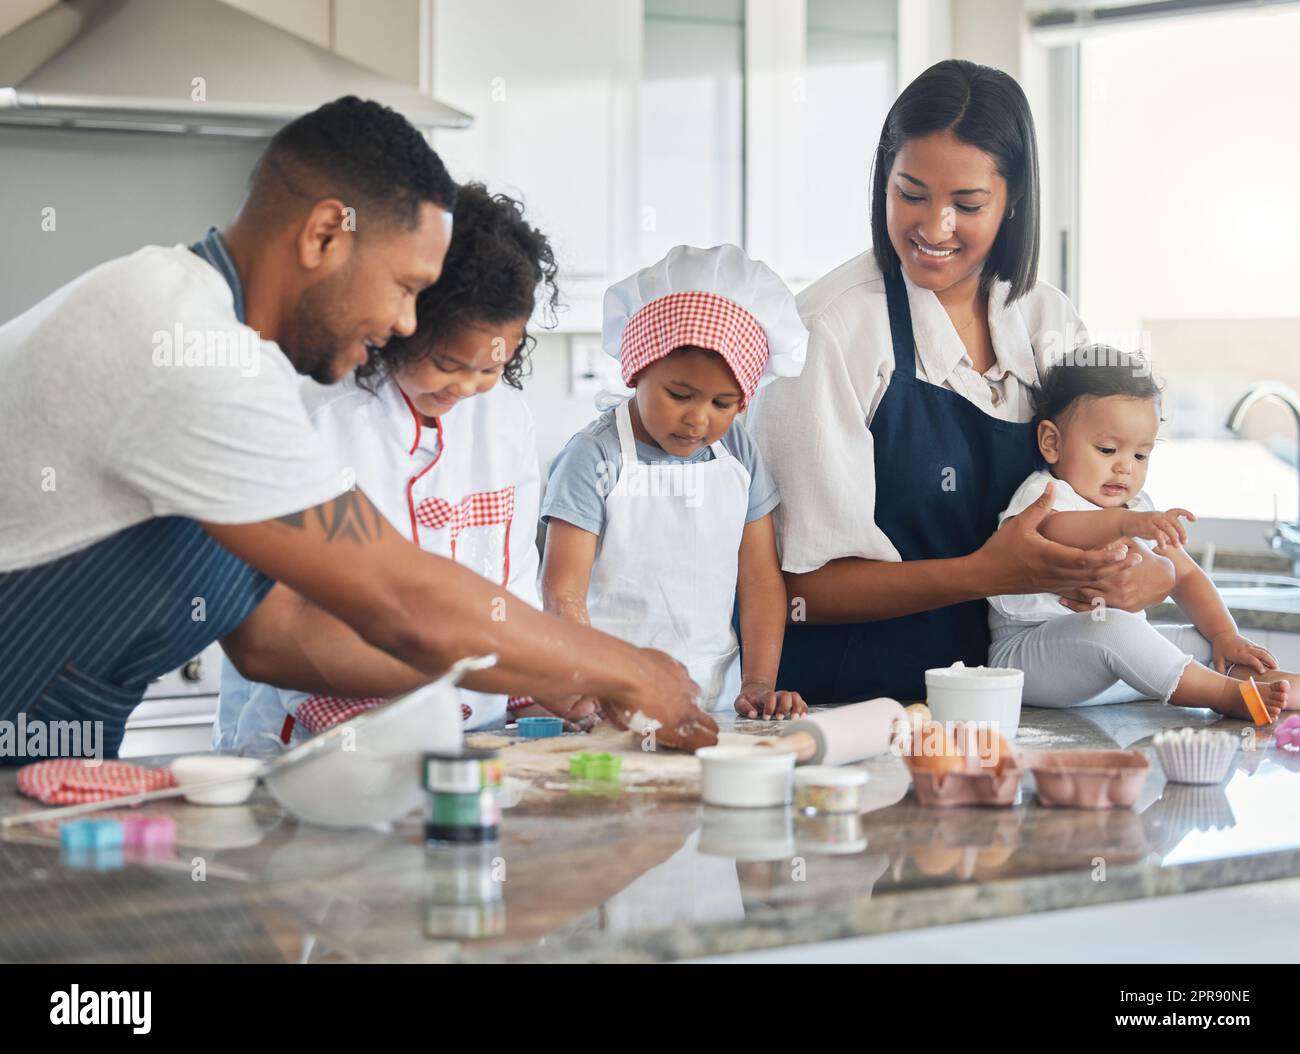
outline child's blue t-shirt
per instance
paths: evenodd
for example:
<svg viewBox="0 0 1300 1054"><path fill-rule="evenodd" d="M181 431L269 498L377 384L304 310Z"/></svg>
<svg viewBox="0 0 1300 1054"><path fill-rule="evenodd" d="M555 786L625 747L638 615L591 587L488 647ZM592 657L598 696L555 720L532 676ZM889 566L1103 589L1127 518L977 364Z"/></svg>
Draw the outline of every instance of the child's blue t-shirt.
<svg viewBox="0 0 1300 1054"><path fill-rule="evenodd" d="M604 412L571 438L552 463L541 507L541 517L546 523L554 517L597 535L602 534L606 518L605 497L617 481L621 467L620 447L613 409ZM766 468L757 449L740 421L736 419L721 440L724 448L744 466L750 475L749 496L746 524L757 520L771 512L779 503L779 494L774 480ZM687 463L714 460L713 452L707 445L689 457L676 457L659 448L636 440L637 460L643 464Z"/></svg>

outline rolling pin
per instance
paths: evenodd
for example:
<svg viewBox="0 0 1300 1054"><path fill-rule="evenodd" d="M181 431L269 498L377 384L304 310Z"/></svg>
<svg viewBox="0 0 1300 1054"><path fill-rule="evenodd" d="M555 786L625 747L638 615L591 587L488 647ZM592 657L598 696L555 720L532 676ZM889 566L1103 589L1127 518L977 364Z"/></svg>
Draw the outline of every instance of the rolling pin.
<svg viewBox="0 0 1300 1054"><path fill-rule="evenodd" d="M929 717L929 712L922 703L905 708L895 700L883 697L839 707L833 710L809 715L787 725L781 738L770 742L773 747L793 751L799 764L845 765L888 752L895 740L911 734L914 724Z"/></svg>

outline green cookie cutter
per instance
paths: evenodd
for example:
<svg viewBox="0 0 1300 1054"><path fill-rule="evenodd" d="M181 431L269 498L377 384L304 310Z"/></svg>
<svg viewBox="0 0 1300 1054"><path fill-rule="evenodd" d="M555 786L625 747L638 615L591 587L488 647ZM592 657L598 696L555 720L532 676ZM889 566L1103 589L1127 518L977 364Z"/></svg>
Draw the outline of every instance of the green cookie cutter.
<svg viewBox="0 0 1300 1054"><path fill-rule="evenodd" d="M569 760L569 774L575 778L600 781L613 781L619 778L623 762L623 757L603 752L583 752L571 756Z"/></svg>

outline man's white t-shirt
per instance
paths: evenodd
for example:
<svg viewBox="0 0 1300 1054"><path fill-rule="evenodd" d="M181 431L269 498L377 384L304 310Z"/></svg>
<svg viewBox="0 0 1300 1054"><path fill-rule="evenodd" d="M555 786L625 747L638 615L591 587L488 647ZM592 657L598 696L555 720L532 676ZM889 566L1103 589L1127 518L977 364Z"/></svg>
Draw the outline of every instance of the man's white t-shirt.
<svg viewBox="0 0 1300 1054"><path fill-rule="evenodd" d="M999 514L998 525L999 529L1009 519L1021 513L1041 497L1048 483L1055 481L1052 511L1096 511L1102 508L1078 494L1066 481L1052 476L1050 472L1040 469L1030 474L1013 495L1008 506ZM1071 610L1060 603L1060 596L1043 592L1039 594L1006 595L989 598L990 610L990 628L994 630L1013 624L1035 623L1070 614ZM1145 491L1141 491L1126 503L1126 508L1136 511L1154 511L1154 505ZM1136 615L1145 618L1145 613L1140 611Z"/></svg>
<svg viewBox="0 0 1300 1054"><path fill-rule="evenodd" d="M218 523L251 523L282 516L330 500L348 489L348 479L322 446L298 393L301 379L279 347L236 320L231 289L217 270L184 246L150 246L92 269L0 328L0 517L0 572L32 567L77 551L153 517L179 516Z"/></svg>

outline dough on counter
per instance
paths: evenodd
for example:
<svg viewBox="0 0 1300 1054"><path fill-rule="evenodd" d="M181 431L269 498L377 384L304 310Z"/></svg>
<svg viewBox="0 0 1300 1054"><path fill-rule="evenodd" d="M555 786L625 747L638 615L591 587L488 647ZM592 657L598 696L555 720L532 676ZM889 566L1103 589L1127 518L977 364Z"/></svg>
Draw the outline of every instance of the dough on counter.
<svg viewBox="0 0 1300 1054"><path fill-rule="evenodd" d="M520 741L513 737L509 737L486 732L475 732L466 734L464 741L466 746L474 749L495 750L503 750Z"/></svg>
<svg viewBox="0 0 1300 1054"><path fill-rule="evenodd" d="M499 749L508 775L521 778L568 776L568 755L581 752L605 752L618 755L623 759L622 778L626 784L665 782L699 781L700 763L693 754L666 748L649 751L642 749L643 737L603 721L587 734L574 734L535 740L519 739L481 733L466 736L466 746ZM751 745L756 737L736 733L722 733L719 737L720 745Z"/></svg>

